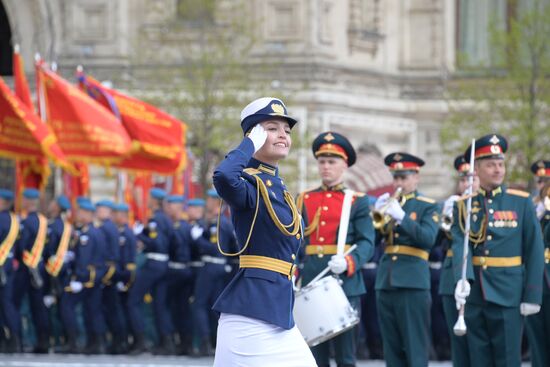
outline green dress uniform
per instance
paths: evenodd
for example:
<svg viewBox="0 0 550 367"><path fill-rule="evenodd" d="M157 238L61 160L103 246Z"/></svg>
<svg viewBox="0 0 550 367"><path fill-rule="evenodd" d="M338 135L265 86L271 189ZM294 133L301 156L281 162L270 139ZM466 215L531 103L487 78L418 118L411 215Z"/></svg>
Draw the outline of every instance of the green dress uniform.
<svg viewBox="0 0 550 367"><path fill-rule="evenodd" d="M547 224L550 222L550 211L546 210L540 219L540 224L544 234L544 243L545 247L544 252L545 265L543 279L543 299L540 312L536 314L526 317L525 322L526 331L531 351L531 360L534 367L550 366L550 225ZM545 161L541 160L533 164L531 168L532 172L538 177L550 177L550 161Z"/></svg>
<svg viewBox="0 0 550 367"><path fill-rule="evenodd" d="M390 222L380 229L381 235L385 237L386 248L379 264L375 287L377 294L377 304L385 358L388 366L407 366L412 367L428 365L431 335L430 314L431 305L429 260L429 253L435 242L438 229L439 216L437 204L434 200L421 196L415 191L402 197L405 216L400 224ZM424 162L418 158L406 153L393 153L386 157L385 162L394 174L400 173L405 174L409 171L417 172Z"/></svg>
<svg viewBox="0 0 550 367"><path fill-rule="evenodd" d="M465 318L471 366L521 366L521 357L522 317L520 310L520 303L541 304L542 299L543 255L543 247L541 231L529 194L518 190L508 189L503 184L489 191L481 188L472 200L466 277L473 281L469 297L466 299ZM476 140L475 159L503 159L507 148L506 138L495 134L491 134ZM462 260L464 245L464 219L466 215L466 200L461 200L455 204L453 212L454 221L451 229L453 258ZM455 282L461 279L462 263L458 260L454 265ZM471 145L464 154L465 158L470 156Z"/></svg>
<svg viewBox="0 0 550 367"><path fill-rule="evenodd" d="M467 367L470 365L469 360L469 354L467 340L466 336L458 336L454 334L453 329L458 317L458 311L456 308L456 302L454 298L455 281L453 269L461 266L461 261L457 261L457 257L453 257L453 253L451 247L452 240L450 231L445 233L441 238L444 243L443 245L446 249L446 256L443 263L439 287L439 293L442 297L443 309L451 343L451 355L453 366ZM460 176L464 176L469 172L470 166L462 154L455 158L454 166Z"/></svg>
<svg viewBox="0 0 550 367"><path fill-rule="evenodd" d="M301 210L304 221L305 253L300 255L303 261L303 267L301 271L302 285L306 285L316 276L327 267L332 255L336 254L337 241L344 197L344 185L340 184L333 187L322 186L318 188L301 193L297 200L297 207ZM342 286L345 293L353 308L360 311L360 296L366 293L361 268L372 256L374 252L374 231L369 207L368 198L364 193L355 192L353 196L345 248L349 248L353 244L358 245L355 250L345 257L347 265L347 271L337 276L343 281ZM330 342L334 343L335 358L338 366L354 366L356 359L356 328L352 328L328 341L315 346L311 348L313 354L319 367L329 366L330 360ZM316 157L322 154L340 156L346 160L349 167L355 160L355 152L347 139L338 133L332 132L326 132L319 135L313 144L313 152ZM324 315L318 315L321 319Z"/></svg>

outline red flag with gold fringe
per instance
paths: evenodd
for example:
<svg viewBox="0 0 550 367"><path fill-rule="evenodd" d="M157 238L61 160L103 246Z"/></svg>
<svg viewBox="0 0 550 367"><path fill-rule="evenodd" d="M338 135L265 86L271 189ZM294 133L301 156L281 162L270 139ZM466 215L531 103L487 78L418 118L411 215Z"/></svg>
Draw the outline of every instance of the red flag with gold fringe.
<svg viewBox="0 0 550 367"><path fill-rule="evenodd" d="M92 98L110 110L115 116L119 117L132 140L132 153L116 166L123 168L138 171L153 172L161 174L171 174L183 170L186 164L185 140L186 136L186 124L161 110L149 104L102 85L99 81L79 71L78 77L81 88L87 92Z"/></svg>
<svg viewBox="0 0 550 367"><path fill-rule="evenodd" d="M61 148L69 160L80 162L91 162L106 165L110 165L121 162L131 149L131 140L123 126L115 116L102 106L97 103L86 94L47 68L45 64L41 62L36 64L39 102L46 108L47 122L52 128L58 139Z"/></svg>

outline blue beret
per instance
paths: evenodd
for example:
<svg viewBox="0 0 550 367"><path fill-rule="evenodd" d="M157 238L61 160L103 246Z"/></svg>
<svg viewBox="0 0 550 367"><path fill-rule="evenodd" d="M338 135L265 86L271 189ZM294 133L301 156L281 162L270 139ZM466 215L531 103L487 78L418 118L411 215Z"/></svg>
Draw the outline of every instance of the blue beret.
<svg viewBox="0 0 550 367"><path fill-rule="evenodd" d="M168 203L183 203L184 199L183 200L183 196L179 195L168 195L166 199Z"/></svg>
<svg viewBox="0 0 550 367"><path fill-rule="evenodd" d="M81 196L77 198L76 203L77 201L77 206L81 209L89 211L95 211L95 208L90 199L86 197Z"/></svg>
<svg viewBox="0 0 550 367"><path fill-rule="evenodd" d="M97 202L96 202L95 206L98 207L103 206L112 209L114 208L114 203L110 200L101 200Z"/></svg>
<svg viewBox="0 0 550 367"><path fill-rule="evenodd" d="M165 190L158 188L151 188L149 192L150 196L155 199L162 200L167 196L167 194Z"/></svg>
<svg viewBox="0 0 550 367"><path fill-rule="evenodd" d="M330 132L324 132L317 136L312 145L312 150L315 158L328 155L342 157L350 168L356 161L356 152L352 145L346 137L338 133L328 131Z"/></svg>
<svg viewBox="0 0 550 367"><path fill-rule="evenodd" d="M129 205L125 203L118 203L113 205L113 210L123 212L128 212L129 210Z"/></svg>
<svg viewBox="0 0 550 367"><path fill-rule="evenodd" d="M40 194L38 190L33 188L28 188L23 191L23 197L27 198L28 199L38 199L40 196Z"/></svg>
<svg viewBox="0 0 550 367"><path fill-rule="evenodd" d="M289 116L285 104L280 99L269 97L264 97L255 100L248 104L241 112L241 125L242 129L245 134L253 127L257 124L271 119L274 117L280 117L286 120L291 128L297 123L297 120Z"/></svg>
<svg viewBox="0 0 550 367"><path fill-rule="evenodd" d="M199 206L204 207L205 205L205 200L200 198L192 198L194 199L189 199L187 202L187 206Z"/></svg>
<svg viewBox="0 0 550 367"><path fill-rule="evenodd" d="M65 196L64 195L60 195L57 199L57 203L62 210L68 210L71 208L71 204L69 199Z"/></svg>
<svg viewBox="0 0 550 367"><path fill-rule="evenodd" d="M1 198L5 200L13 200L14 196L13 191L6 189L0 189L0 198Z"/></svg>
<svg viewBox="0 0 550 367"><path fill-rule="evenodd" d="M216 198L220 198L220 197L216 190L214 189L210 189L208 190L207 191L207 196L209 197Z"/></svg>

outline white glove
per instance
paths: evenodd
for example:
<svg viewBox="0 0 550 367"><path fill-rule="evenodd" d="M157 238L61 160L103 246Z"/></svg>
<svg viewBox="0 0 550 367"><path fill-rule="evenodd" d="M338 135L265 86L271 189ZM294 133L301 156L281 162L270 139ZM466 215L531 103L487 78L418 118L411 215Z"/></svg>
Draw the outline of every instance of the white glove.
<svg viewBox="0 0 550 367"><path fill-rule="evenodd" d="M254 145L255 153L263 146L267 138L267 133L264 128L261 124L258 124L253 127L248 136L249 139L251 139Z"/></svg>
<svg viewBox="0 0 550 367"><path fill-rule="evenodd" d="M56 301L54 296L50 295L45 295L43 298L43 302L46 307L46 308L50 308L55 302Z"/></svg>
<svg viewBox="0 0 550 367"><path fill-rule="evenodd" d="M193 240L195 240L199 238L203 234L204 230L201 226L195 225L191 228L190 234Z"/></svg>
<svg viewBox="0 0 550 367"><path fill-rule="evenodd" d="M347 270L347 261L346 261L344 256L342 255L333 255L328 263L328 265L331 271L335 274L340 274Z"/></svg>
<svg viewBox="0 0 550 367"><path fill-rule="evenodd" d="M123 282L120 281L116 283L116 287L118 291L122 292L126 291L126 288Z"/></svg>
<svg viewBox="0 0 550 367"><path fill-rule="evenodd" d="M63 261L65 263L67 263L73 261L75 257L75 253L72 251L67 251L65 254Z"/></svg>
<svg viewBox="0 0 550 367"><path fill-rule="evenodd" d="M455 289L454 296L455 296L456 306L457 310L458 310L466 303L466 299L470 294L471 287L468 281L466 280L462 280L462 279L457 282Z"/></svg>
<svg viewBox="0 0 550 367"><path fill-rule="evenodd" d="M389 193L385 193L378 197L375 203L374 208L375 210L379 210L381 207L385 205L390 197L390 195Z"/></svg>
<svg viewBox="0 0 550 367"><path fill-rule="evenodd" d="M521 303L520 306L520 314L524 316L527 316L535 314L539 312L541 307L541 306L537 304L527 303Z"/></svg>
<svg viewBox="0 0 550 367"><path fill-rule="evenodd" d="M389 215L400 224L403 219L405 216L405 212L397 201L398 200L392 200L387 209L386 212Z"/></svg>
<svg viewBox="0 0 550 367"><path fill-rule="evenodd" d="M70 281L70 288L73 293L78 293L83 290L83 285L81 282L75 281Z"/></svg>
<svg viewBox="0 0 550 367"><path fill-rule="evenodd" d="M457 195L452 195L446 200L443 207L442 214L444 216L452 217L453 212L453 208L454 204L459 198L459 196Z"/></svg>

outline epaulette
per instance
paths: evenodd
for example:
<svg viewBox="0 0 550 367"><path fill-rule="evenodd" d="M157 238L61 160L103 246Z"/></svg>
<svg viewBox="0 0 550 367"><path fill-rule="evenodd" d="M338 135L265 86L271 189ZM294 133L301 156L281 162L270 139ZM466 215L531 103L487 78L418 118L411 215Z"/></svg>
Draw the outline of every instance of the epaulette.
<svg viewBox="0 0 550 367"><path fill-rule="evenodd" d="M436 201L430 198L422 196L417 196L416 199L420 201L426 202L431 204L435 204L436 202Z"/></svg>
<svg viewBox="0 0 550 367"><path fill-rule="evenodd" d="M249 167L250 168L246 168L242 171L248 174L253 176L261 173L261 171L255 168Z"/></svg>
<svg viewBox="0 0 550 367"><path fill-rule="evenodd" d="M527 198L528 198L530 194L527 192L520 190L512 189L508 188L506 191L506 193L513 195L522 197Z"/></svg>

